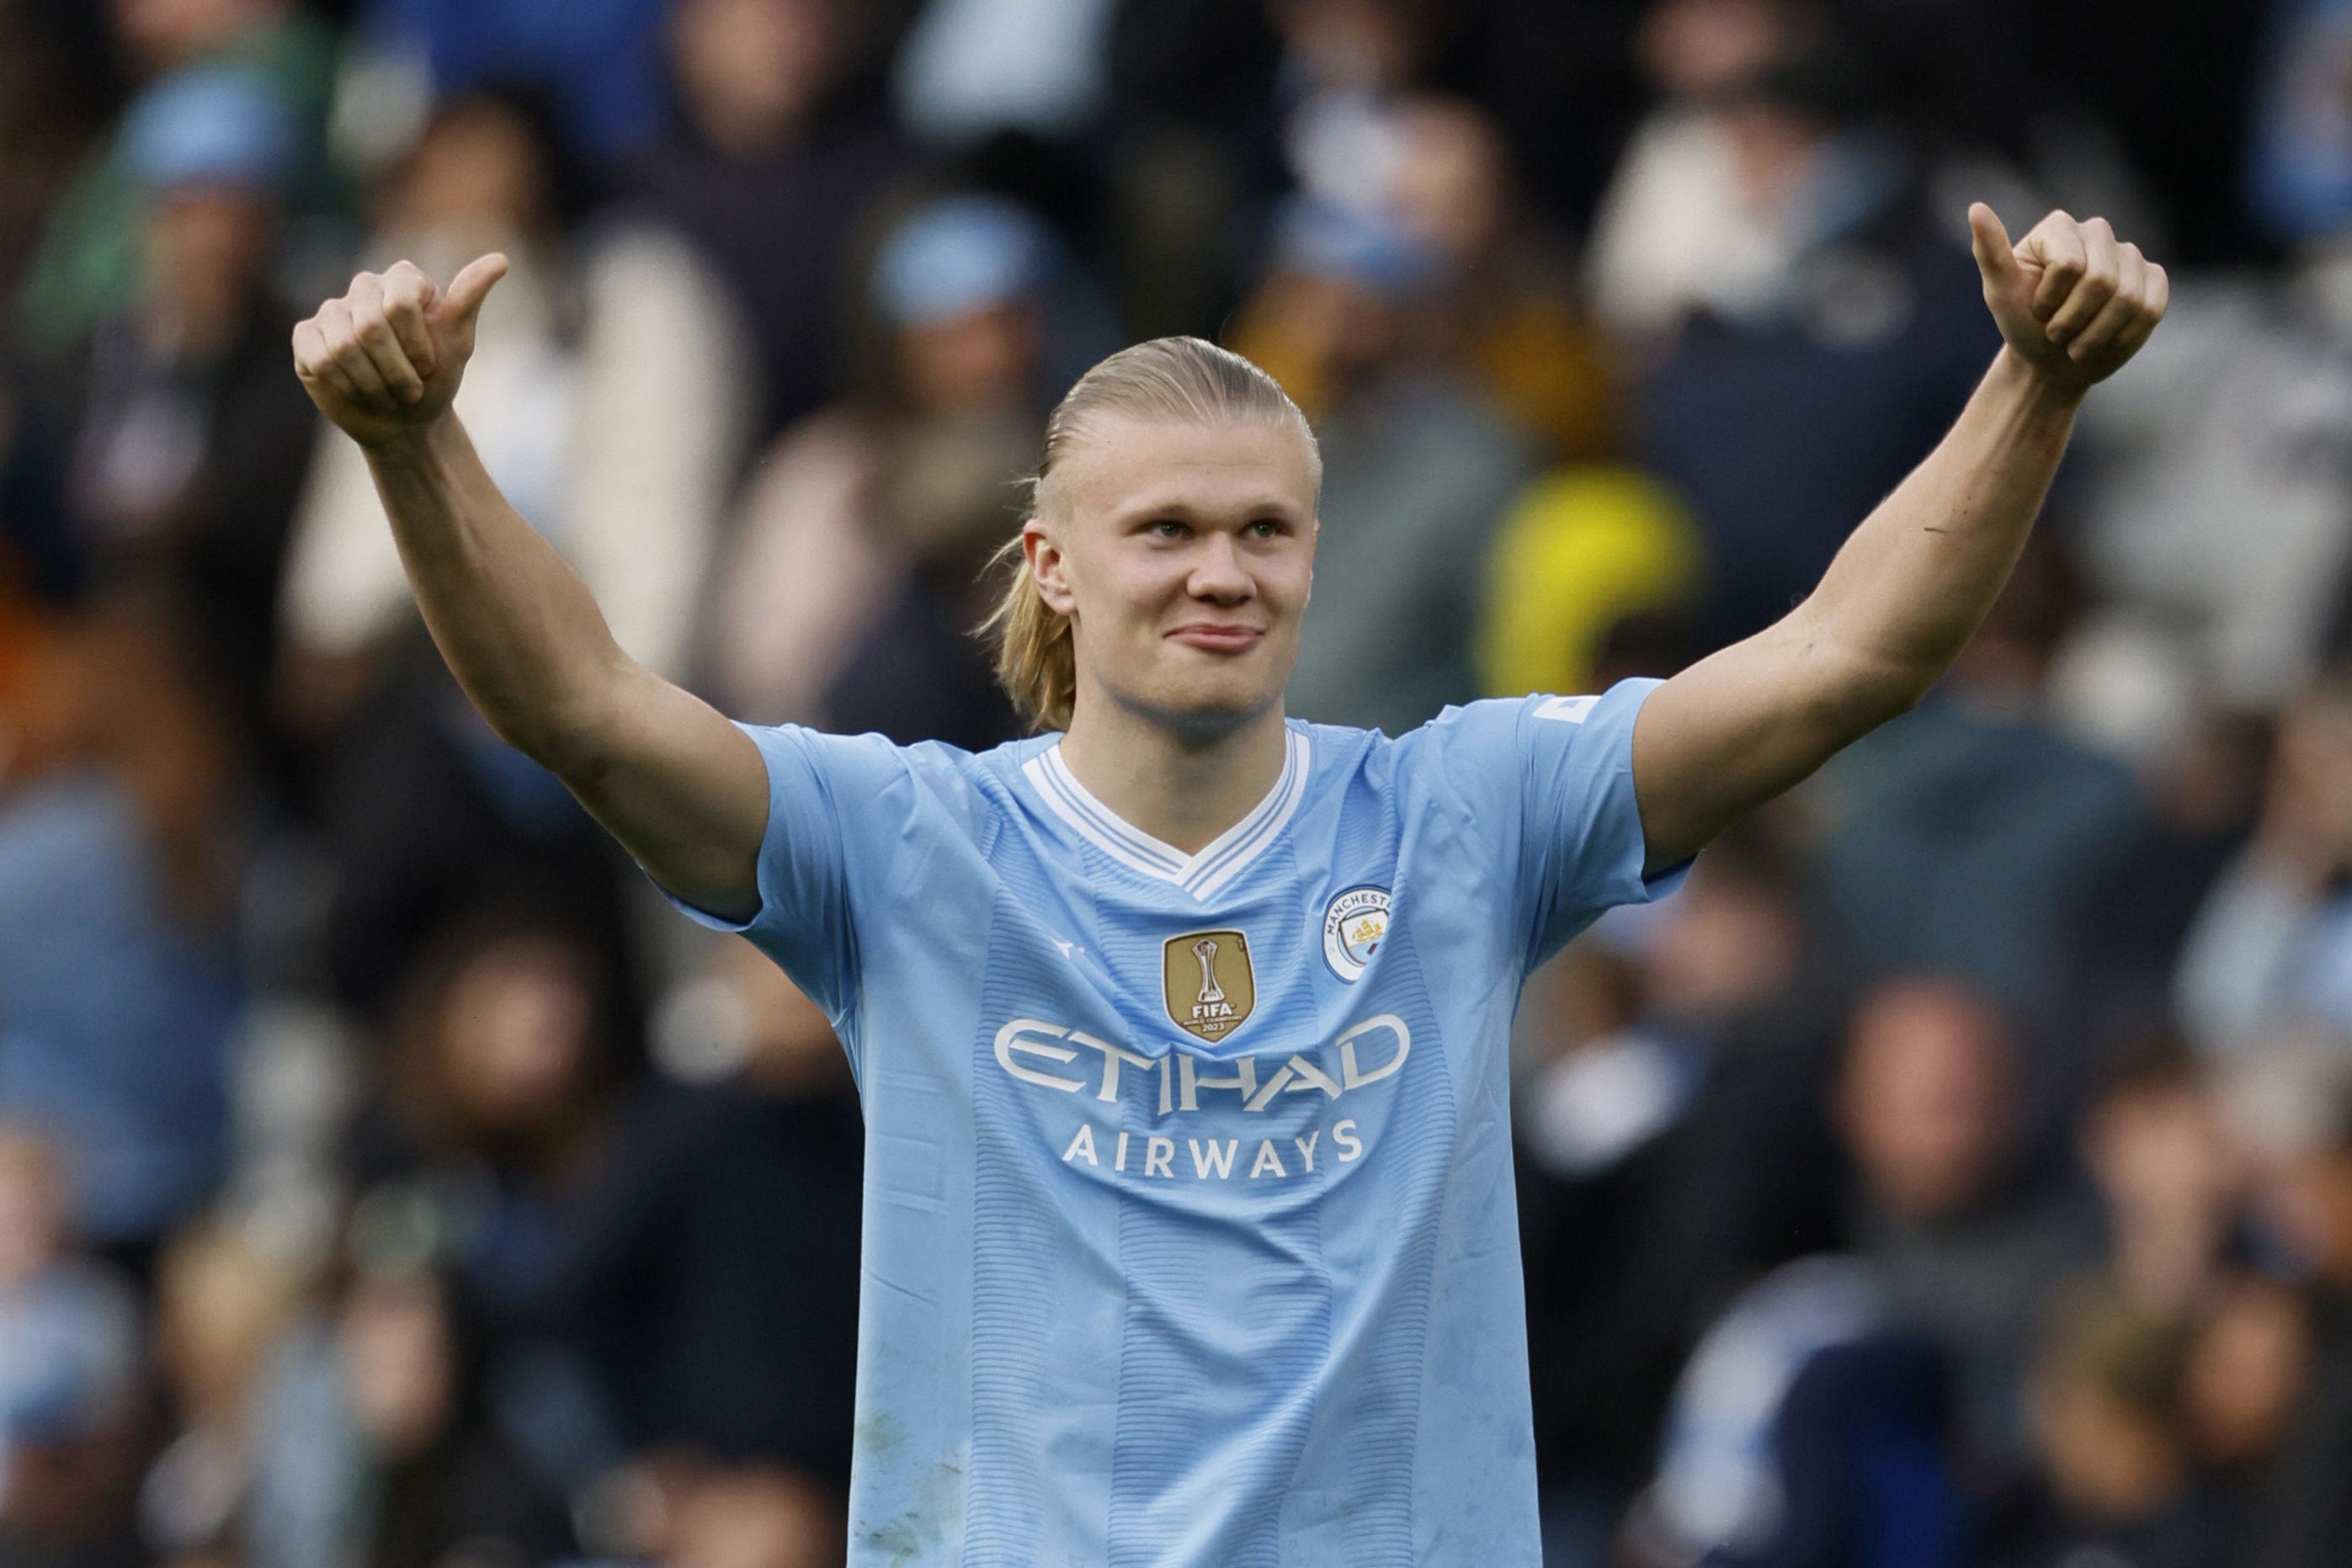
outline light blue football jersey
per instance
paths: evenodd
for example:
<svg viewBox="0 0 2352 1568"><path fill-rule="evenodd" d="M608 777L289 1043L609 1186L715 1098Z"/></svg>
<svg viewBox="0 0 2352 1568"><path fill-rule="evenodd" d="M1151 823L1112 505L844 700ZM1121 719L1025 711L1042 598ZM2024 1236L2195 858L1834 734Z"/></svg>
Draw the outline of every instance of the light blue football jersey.
<svg viewBox="0 0 2352 1568"><path fill-rule="evenodd" d="M1087 794L1047 736L982 753L746 725L769 768L772 809L757 873L762 908L743 930L828 1011L856 1073L867 1134L849 1558L856 1564L1535 1564L1537 1499L1508 1108L1507 1035L1525 975L1606 907L1670 892L1680 872L1647 881L1629 755L1644 680L1594 696L1474 703L1401 737L1292 722L1284 773L1264 802L1215 842L1189 856L1126 824Z"/></svg>

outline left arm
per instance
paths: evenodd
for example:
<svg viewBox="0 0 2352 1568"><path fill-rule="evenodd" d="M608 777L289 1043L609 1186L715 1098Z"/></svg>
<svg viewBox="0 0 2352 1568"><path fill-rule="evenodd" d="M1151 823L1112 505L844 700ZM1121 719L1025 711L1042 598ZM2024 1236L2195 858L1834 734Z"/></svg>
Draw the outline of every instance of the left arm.
<svg viewBox="0 0 2352 1568"><path fill-rule="evenodd" d="M1840 748L1917 704L1948 668L2004 587L2062 457L2082 395L2134 354L2161 319L2169 292L2166 274L2095 218L2081 223L2054 212L2013 248L1991 210L1979 204L1969 214L1986 298L2005 344L1949 434L1847 539L1811 597L1774 625L1695 664L1660 687L1643 706L1633 734L1633 768L1651 873L1681 862L1739 817L1809 776Z"/></svg>

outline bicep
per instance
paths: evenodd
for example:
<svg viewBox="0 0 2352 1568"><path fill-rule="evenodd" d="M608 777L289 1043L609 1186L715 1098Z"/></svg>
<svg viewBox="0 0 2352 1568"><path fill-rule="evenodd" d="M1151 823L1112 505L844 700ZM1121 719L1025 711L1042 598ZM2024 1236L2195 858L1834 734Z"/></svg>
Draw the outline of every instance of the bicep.
<svg viewBox="0 0 2352 1568"><path fill-rule="evenodd" d="M751 737L703 700L632 663L615 685L609 710L593 727L594 740L558 770L577 799L659 884L690 904L728 919L748 922L759 910L758 864L771 805L767 766Z"/></svg>
<svg viewBox="0 0 2352 1568"><path fill-rule="evenodd" d="M1841 748L1906 706L1880 694L1893 686L1812 631L1801 612L1694 664L1667 681L1643 704L1633 737L1633 775L1653 872L1686 859L1742 816L1810 776Z"/></svg>

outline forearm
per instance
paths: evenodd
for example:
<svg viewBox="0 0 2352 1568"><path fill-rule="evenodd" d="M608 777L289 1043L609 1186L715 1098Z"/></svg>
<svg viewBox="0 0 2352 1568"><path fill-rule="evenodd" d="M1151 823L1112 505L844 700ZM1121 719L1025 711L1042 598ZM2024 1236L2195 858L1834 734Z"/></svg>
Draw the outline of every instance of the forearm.
<svg viewBox="0 0 2352 1568"><path fill-rule="evenodd" d="M1994 601L2015 563L2067 441L2074 402L2042 392L2032 371L2004 349L1946 438L1848 538L1811 597L1761 633L1716 653L1669 682L1645 707L1635 738L1635 770L1654 870L1675 863L1758 804L1808 777L1839 749L1916 704L1945 672Z"/></svg>
<svg viewBox="0 0 2352 1568"><path fill-rule="evenodd" d="M1844 697L1863 729L1916 703L1947 670L1980 623L2009 579L2067 445L2080 396L2054 391L2012 350L2004 348L1944 440L1860 525L1837 554L1816 591L1792 616L1807 638L1835 657L1827 667L1852 688Z"/></svg>
<svg viewBox="0 0 2352 1568"><path fill-rule="evenodd" d="M551 546L510 507L491 480L454 413L447 413L415 434L367 448L368 463L423 618L445 661L471 701L503 738L561 773L570 751L592 745L594 721L628 664L588 589Z"/></svg>

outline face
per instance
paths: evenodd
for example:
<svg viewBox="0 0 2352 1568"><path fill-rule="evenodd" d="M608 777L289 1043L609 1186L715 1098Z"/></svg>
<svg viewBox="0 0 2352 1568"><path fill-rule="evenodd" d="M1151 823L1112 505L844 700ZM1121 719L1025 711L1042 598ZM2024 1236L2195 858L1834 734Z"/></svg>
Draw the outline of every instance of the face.
<svg viewBox="0 0 2352 1568"><path fill-rule="evenodd" d="M1195 740L1212 740L1275 708L1296 661L1299 622L1311 590L1318 478L1307 445L1294 430L1279 426L1173 424L1104 415L1081 431L1024 535L1024 548L1045 602L1072 622L1080 708L1109 702Z"/></svg>
<svg viewBox="0 0 2352 1568"><path fill-rule="evenodd" d="M451 988L444 1016L443 1063L452 1094L476 1124L499 1133L525 1133L542 1127L560 1118L581 1087L588 1058L593 1008L585 976L572 956L551 945L523 940L499 945L475 959Z"/></svg>
<svg viewBox="0 0 2352 1568"><path fill-rule="evenodd" d="M910 396L919 408L934 412L1017 406L1028 392L1034 362L1036 326L1034 309L1023 303L990 307L931 324L903 329L898 339L898 362Z"/></svg>
<svg viewBox="0 0 2352 1568"><path fill-rule="evenodd" d="M422 1276L362 1277L345 1306L339 1333L346 1401L358 1423L389 1457L405 1458L425 1448L446 1423L454 1399L456 1371L446 1307L436 1282Z"/></svg>
<svg viewBox="0 0 2352 1568"><path fill-rule="evenodd" d="M1482 112L1465 104L1433 99L1416 105L1403 115L1404 146L1388 193L1399 221L1424 245L1460 266L1475 260L1492 247L1503 225L1507 174L1501 138Z"/></svg>
<svg viewBox="0 0 2352 1568"><path fill-rule="evenodd" d="M237 31L286 8L280 0L115 0L111 9L115 34L137 67L144 73L159 72L215 48Z"/></svg>
<svg viewBox="0 0 2352 1568"><path fill-rule="evenodd" d="M1855 1017L1841 1092L1843 1129L1876 1198L1890 1211L1915 1218L1950 1212L1977 1198L1999 1172L2011 1124L2007 1047L1998 1019L1965 992L1936 982L1895 982L1866 1001Z"/></svg>
<svg viewBox="0 0 2352 1568"><path fill-rule="evenodd" d="M443 114L425 131L403 172L387 193L385 219L391 226L407 230L453 229L494 234L531 233L541 226L547 208L547 172L529 127L506 109L492 102L460 105Z"/></svg>
<svg viewBox="0 0 2352 1568"><path fill-rule="evenodd" d="M152 293L160 299L191 309L217 310L240 300L265 271L275 225L271 204L261 197L225 186L190 185L162 193L149 209L146 232L147 270Z"/></svg>
<svg viewBox="0 0 2352 1568"><path fill-rule="evenodd" d="M836 44L832 0L690 0L675 14L673 57L680 91L688 113L709 138L726 151L750 156L768 148L788 134L808 113L831 75Z"/></svg>
<svg viewBox="0 0 2352 1568"><path fill-rule="evenodd" d="M2186 1394L2200 1448L2209 1458L2226 1464L2257 1462L2272 1453L2293 1415L2308 1372L2309 1327L2298 1300L2284 1288L2250 1279L2237 1284L2217 1303L2192 1352L2187 1371Z"/></svg>
<svg viewBox="0 0 2352 1568"><path fill-rule="evenodd" d="M2210 1098L2189 1084L2157 1084L2112 1096L2095 1110L2088 1127L2084 1154L2111 1207L2124 1216L2158 1222L2203 1222L2228 1210L2235 1198L2239 1175L2236 1158L2217 1110Z"/></svg>
<svg viewBox="0 0 2352 1568"><path fill-rule="evenodd" d="M0 1289L28 1280L53 1260L62 1249L66 1224L66 1196L56 1154L47 1138L30 1130L0 1130Z"/></svg>

